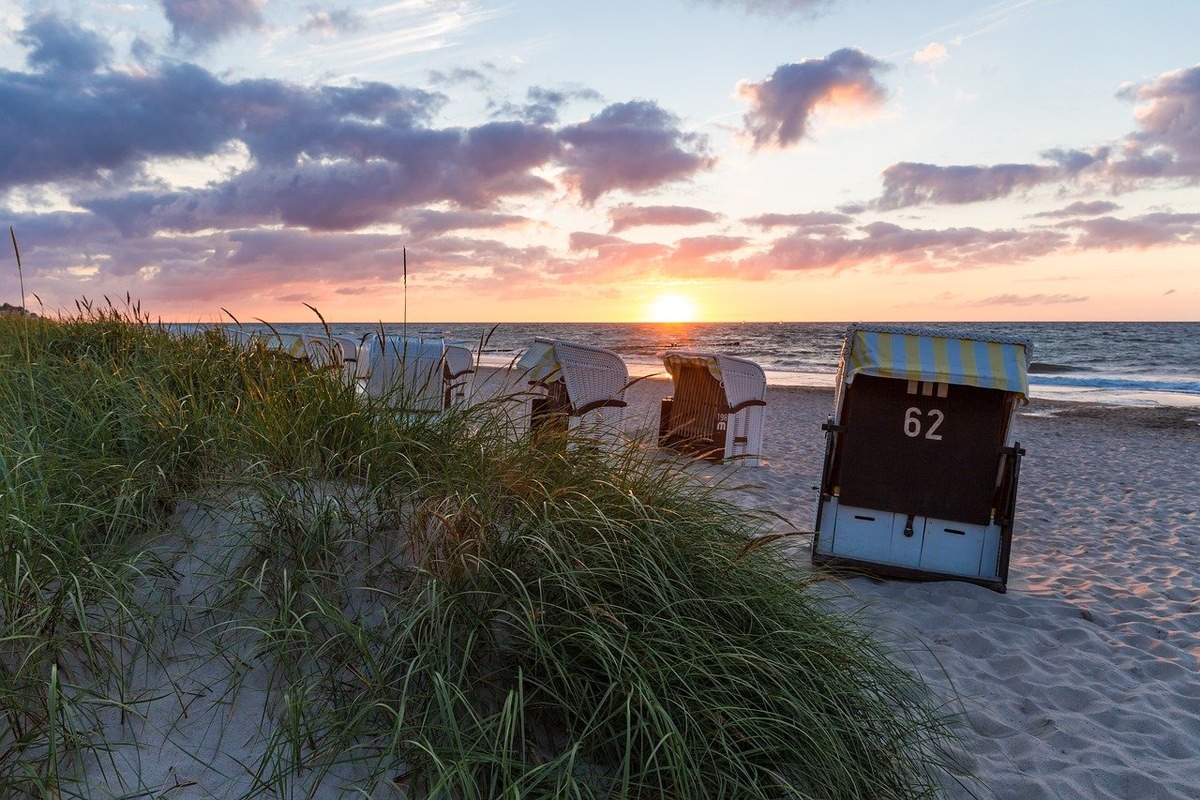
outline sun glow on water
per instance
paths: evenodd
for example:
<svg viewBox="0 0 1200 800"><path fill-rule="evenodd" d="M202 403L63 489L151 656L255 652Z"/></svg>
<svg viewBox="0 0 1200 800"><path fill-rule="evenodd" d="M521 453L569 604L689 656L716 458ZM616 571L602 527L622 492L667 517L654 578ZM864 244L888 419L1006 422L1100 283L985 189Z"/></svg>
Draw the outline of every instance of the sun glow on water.
<svg viewBox="0 0 1200 800"><path fill-rule="evenodd" d="M666 294L656 297L647 309L647 320L652 322L675 323L696 321L697 310L694 302L684 296L673 294Z"/></svg>

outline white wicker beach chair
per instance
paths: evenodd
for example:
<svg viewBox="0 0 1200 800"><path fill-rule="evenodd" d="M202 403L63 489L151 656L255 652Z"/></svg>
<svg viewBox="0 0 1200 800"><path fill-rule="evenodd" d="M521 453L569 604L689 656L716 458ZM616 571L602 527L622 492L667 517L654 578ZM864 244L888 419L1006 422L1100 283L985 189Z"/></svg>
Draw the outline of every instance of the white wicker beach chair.
<svg viewBox="0 0 1200 800"><path fill-rule="evenodd" d="M358 378L358 358L359 340L346 336L324 335L305 335L305 351L310 364L316 369L326 369L340 371L347 383L352 383Z"/></svg>
<svg viewBox="0 0 1200 800"><path fill-rule="evenodd" d="M624 396L628 380L628 368L618 354L608 350L578 343L537 338L517 362L517 368L524 371L535 395L530 403L530 426L535 430L577 430L585 436L609 438L619 435L626 403Z"/></svg>
<svg viewBox="0 0 1200 800"><path fill-rule="evenodd" d="M469 396L472 382L471 377L475 372L472 352L468 347L458 344L448 344L445 349L445 355L447 390L449 394L448 405L460 405L466 403Z"/></svg>
<svg viewBox="0 0 1200 800"><path fill-rule="evenodd" d="M359 349L360 361L366 361L365 392L373 397L387 397L402 405L405 411L442 411L449 407L449 386L446 376L447 371L446 346L443 339L407 338L389 335L382 338L373 334L366 338Z"/></svg>
<svg viewBox="0 0 1200 800"><path fill-rule="evenodd" d="M735 458L750 466L759 466L762 450L766 400L766 378L760 366L748 360L722 354L681 351L669 351L662 356L674 385L674 396L663 399L660 413L659 444L715 461Z"/></svg>
<svg viewBox="0 0 1200 800"><path fill-rule="evenodd" d="M280 331L266 335L263 341L266 347L283 353L297 360L307 360L309 356L307 336L301 333Z"/></svg>
<svg viewBox="0 0 1200 800"><path fill-rule="evenodd" d="M249 332L239 327L229 327L224 329L225 336L235 346L244 350L257 346L265 345L266 339L262 334Z"/></svg>

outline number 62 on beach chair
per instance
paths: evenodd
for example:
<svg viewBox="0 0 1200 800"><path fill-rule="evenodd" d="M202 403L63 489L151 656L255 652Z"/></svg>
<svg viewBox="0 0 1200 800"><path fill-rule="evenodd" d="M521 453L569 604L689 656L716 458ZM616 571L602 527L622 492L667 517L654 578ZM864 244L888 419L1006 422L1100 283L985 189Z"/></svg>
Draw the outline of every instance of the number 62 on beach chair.
<svg viewBox="0 0 1200 800"><path fill-rule="evenodd" d="M1028 400L1029 341L1007 337L985 337L946 330L852 324L847 333L839 365L833 414L824 426L826 441L812 562L899 577L928 580L955 579L977 583L1002 592L1006 590L1020 460L1025 451L1010 439L1016 408Z"/></svg>

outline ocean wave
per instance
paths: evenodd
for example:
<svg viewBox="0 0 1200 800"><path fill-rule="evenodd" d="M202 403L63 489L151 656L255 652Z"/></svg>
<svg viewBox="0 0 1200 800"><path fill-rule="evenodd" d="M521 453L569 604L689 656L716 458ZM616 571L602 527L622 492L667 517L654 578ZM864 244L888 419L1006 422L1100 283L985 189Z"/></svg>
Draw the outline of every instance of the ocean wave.
<svg viewBox="0 0 1200 800"><path fill-rule="evenodd" d="M1034 361L1029 364L1029 374L1033 375L1038 374L1058 374L1091 371L1086 367L1075 366Z"/></svg>
<svg viewBox="0 0 1200 800"><path fill-rule="evenodd" d="M1117 377L1093 375L1075 377L1063 375L1048 376L1039 374L1029 382L1034 386L1058 387L1084 390L1089 389L1114 391L1159 392L1200 395L1200 380L1171 378L1125 377Z"/></svg>

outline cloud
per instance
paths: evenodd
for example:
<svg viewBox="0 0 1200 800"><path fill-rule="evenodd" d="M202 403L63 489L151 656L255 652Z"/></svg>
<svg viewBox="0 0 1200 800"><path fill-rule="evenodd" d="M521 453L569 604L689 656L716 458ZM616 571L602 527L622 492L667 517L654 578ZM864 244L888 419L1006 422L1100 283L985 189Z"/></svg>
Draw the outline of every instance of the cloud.
<svg viewBox="0 0 1200 800"><path fill-rule="evenodd" d="M993 200L1043 185L1064 184L1085 180L1090 184L1107 185L1114 191L1126 191L1152 181L1194 182L1200 179L1200 66L1165 73L1150 81L1121 88L1117 97L1137 102L1135 117L1138 127L1114 146L1051 150L1041 153L1044 163L939 166L925 163L900 162L889 167L883 173L883 191L875 206L887 210L923 204L958 204Z"/></svg>
<svg viewBox="0 0 1200 800"><path fill-rule="evenodd" d="M429 82L436 86L446 86L467 85L482 91L490 90L494 85L492 79L482 70L471 68L460 67L449 70L430 70L429 75Z"/></svg>
<svg viewBox="0 0 1200 800"><path fill-rule="evenodd" d="M575 100L598 101L602 99L598 92L584 87L575 87L559 89L550 89L542 87L532 87L527 90L527 95L525 104L504 103L495 105L493 116L503 116L525 120L533 124L549 125L558 124L561 109L570 102Z"/></svg>
<svg viewBox="0 0 1200 800"><path fill-rule="evenodd" d="M694 225L718 221L719 216L713 212L698 208L679 206L635 206L631 204L621 204L610 210L609 215L612 222L610 233L618 233L633 227L655 225Z"/></svg>
<svg viewBox="0 0 1200 800"><path fill-rule="evenodd" d="M572 259L558 259L547 265L547 276L555 279L573 283L617 283L634 279L641 280L658 272L664 259L673 251L668 245L657 243L641 243L631 242L620 237L584 232L572 232L569 238L570 251L583 256Z"/></svg>
<svg viewBox="0 0 1200 800"><path fill-rule="evenodd" d="M263 24L261 9L266 0L159 0L176 40L186 39L198 45L210 44L234 34L243 29L255 29Z"/></svg>
<svg viewBox="0 0 1200 800"><path fill-rule="evenodd" d="M424 209L402 214L399 219L405 225L414 241L423 241L450 231L467 230L496 230L526 225L531 222L529 218L518 215L476 211L472 210L442 211Z"/></svg>
<svg viewBox="0 0 1200 800"><path fill-rule="evenodd" d="M200 157L214 153L229 140L237 122L226 101L228 90L206 71L187 65L168 65L155 75L104 73L81 75L0 73L0 92L6 100L0 106L0 151L7 156L0 160L0 191L19 185L68 180L97 180L101 171L134 168L156 156Z"/></svg>
<svg viewBox="0 0 1200 800"><path fill-rule="evenodd" d="M814 213L791 214L769 213L743 219L744 223L767 229L778 227L815 228L846 225L853 222L853 217L845 214L826 212L812 212Z"/></svg>
<svg viewBox="0 0 1200 800"><path fill-rule="evenodd" d="M1065 172L1059 165L1003 164L992 166L938 166L924 163L902 162L890 166L883 172L883 192L877 203L878 208L888 210L928 203L941 204L962 204L996 199L1007 196L1020 189L1028 189L1065 176Z"/></svg>
<svg viewBox="0 0 1200 800"><path fill-rule="evenodd" d="M606 247L628 244L628 240L616 236L586 232L572 232L569 236L569 249L573 252L596 250Z"/></svg>
<svg viewBox="0 0 1200 800"><path fill-rule="evenodd" d="M1144 249L1152 247L1200 243L1200 214L1158 212L1127 219L1119 219L1109 216L1088 220L1079 220L1063 224L1068 227L1081 229L1083 233L1077 241L1080 248L1114 250L1130 248Z"/></svg>
<svg viewBox="0 0 1200 800"><path fill-rule="evenodd" d="M1157 156L1170 156L1174 173L1200 178L1200 66L1165 73L1153 80L1135 87L1127 87L1118 92L1119 97L1136 100L1141 103L1134 111L1140 130L1129 137L1134 157L1156 160L1155 149L1163 150Z"/></svg>
<svg viewBox="0 0 1200 800"><path fill-rule="evenodd" d="M884 222L872 222L855 230L832 228L814 233L801 229L775 240L768 252L746 260L745 265L757 271L796 271L824 269L840 270L859 267L901 267L924 272L973 268L997 264L1017 263L1049 254L1068 245L1070 237L1058 231L985 230L976 228L911 229Z"/></svg>
<svg viewBox="0 0 1200 800"><path fill-rule="evenodd" d="M1038 217L1058 218L1084 216L1094 216L1111 212L1121 208L1118 204L1108 201L1078 201L1070 204L1064 208L1036 213L1031 216Z"/></svg>
<svg viewBox="0 0 1200 800"><path fill-rule="evenodd" d="M106 64L111 56L111 49L98 34L83 28L52 13L46 13L41 15L26 17L24 30L17 37L18 42L29 49L26 62L34 69L71 73L83 73L92 72Z"/></svg>
<svg viewBox="0 0 1200 800"><path fill-rule="evenodd" d="M741 249L750 243L746 237L714 235L713 236L695 237L684 238L675 243L675 255L690 258L705 258L715 255L727 253Z"/></svg>
<svg viewBox="0 0 1200 800"><path fill-rule="evenodd" d="M187 62L149 62L140 70L66 71L50 43L92 41L67 25L52 26L35 17L22 40L50 70L24 73L0 70L0 196L49 194L79 210L67 215L5 213L41 253L47 287L70 285L73 295L113 278L154 279L143 295L151 301L158 287L173 286L182 296L203 300L213 288L198 277L253 265L266 286L315 279L353 257L365 272L345 278L370 282L377 259L361 229L381 223L404 225L406 241L430 248L443 274L487 272L506 263L557 264L540 245L514 249L486 239L455 238L448 233L465 230L491 231L530 223L526 217L496 210L506 200L555 191L544 175L559 170L587 203L613 190L637 191L688 178L712 165L704 138L682 131L676 118L652 102L612 104L584 122L562 128L520 119L497 119L469 127L435 127L432 120L448 98L439 93L380 83L312 87L269 79L228 81ZM155 175L166 165L221 159L230 152L239 154L208 181L174 188ZM612 265L619 255L662 258L671 248L614 242L595 260ZM593 96L585 89L531 92L531 102L550 105ZM311 265L311 270L289 269L289 263ZM344 235L340 246L324 232ZM261 296L281 296L273 286Z"/></svg>
<svg viewBox="0 0 1200 800"><path fill-rule="evenodd" d="M1023 306L1046 305L1055 305L1084 302L1090 298L1086 296L1064 294L1036 294L1028 295L1002 294L976 301L969 304L976 306L1010 305Z"/></svg>
<svg viewBox="0 0 1200 800"><path fill-rule="evenodd" d="M935 42L918 51L913 55L911 60L917 64L936 66L941 64L948 60L949 56L947 49L942 45Z"/></svg>
<svg viewBox="0 0 1200 800"><path fill-rule="evenodd" d="M191 191L156 194L134 192L121 197L80 201L81 205L106 218L122 230L146 233L153 229L188 230L278 222L324 231L351 230L395 218L404 208L447 201L469 208L481 208L502 197L534 194L552 189L550 184L530 172L549 161L558 148L552 132L516 123L490 123L470 129L437 131L396 129L343 132L360 150L350 158L347 147L331 150L327 139L301 148L292 161L255 166L224 181Z"/></svg>
<svg viewBox="0 0 1200 800"><path fill-rule="evenodd" d="M685 133L678 127L679 120L653 102L641 100L609 105L586 121L560 130L559 139L566 147L560 157L567 185L578 192L585 203L591 204L603 194L619 189L642 190L690 178L698 172L712 167L714 160L707 153L707 139L700 135Z"/></svg>
<svg viewBox="0 0 1200 800"><path fill-rule="evenodd" d="M553 129L517 121L495 121L469 128L434 129L428 124L445 99L441 94L377 83L332 87L306 87L270 79L226 83L193 64L167 64L152 72L28 73L0 72L0 95L6 98L0 113L0 190L57 183L71 190L77 203L104 216L127 235L157 229L196 230L211 226L283 222L327 230L350 229L387 218L402 208L446 201L477 209L502 197L550 191L553 185L532 173L552 162L562 148ZM156 159L201 159L226 151L236 143L245 147L251 165L219 182L184 192L164 192L147 175Z"/></svg>
<svg viewBox="0 0 1200 800"><path fill-rule="evenodd" d="M756 148L771 146L785 148L797 143L807 135L813 113L820 107L844 107L873 108L882 104L886 98L886 91L875 75L890 67L857 49L840 49L823 58L782 65L768 78L758 83L743 81L738 84L737 95L748 102L750 109L744 116L744 125Z"/></svg>
<svg viewBox="0 0 1200 800"><path fill-rule="evenodd" d="M807 17L815 17L824 12L831 6L835 5L835 0L692 0L700 3L720 7L729 7L743 10L748 13L772 16L782 16L797 15Z"/></svg>
<svg viewBox="0 0 1200 800"><path fill-rule="evenodd" d="M330 37L340 34L357 32L364 27L364 20L361 14L349 9L322 10L312 9L299 27L301 33L315 33L321 36Z"/></svg>

